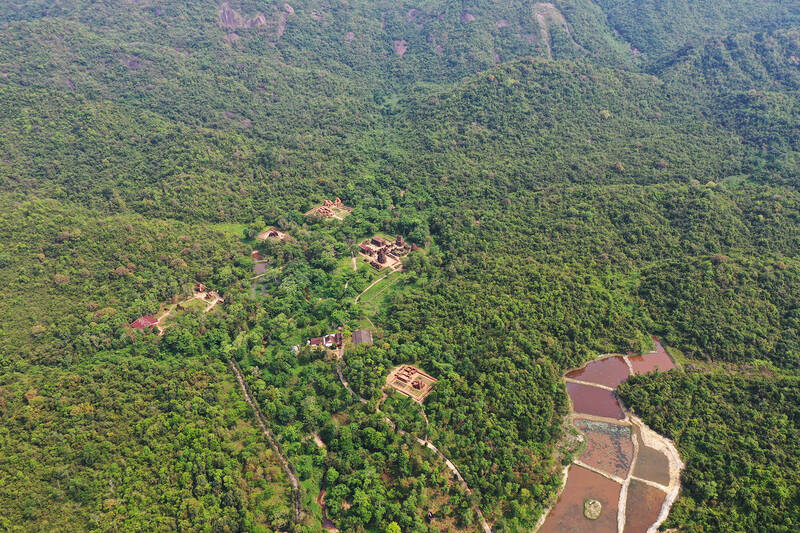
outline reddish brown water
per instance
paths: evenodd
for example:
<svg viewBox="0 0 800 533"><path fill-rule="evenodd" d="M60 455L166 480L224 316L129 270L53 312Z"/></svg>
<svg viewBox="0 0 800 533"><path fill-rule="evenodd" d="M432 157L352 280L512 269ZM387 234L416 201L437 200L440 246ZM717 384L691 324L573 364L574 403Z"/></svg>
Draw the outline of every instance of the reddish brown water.
<svg viewBox="0 0 800 533"><path fill-rule="evenodd" d="M567 390L573 404L573 412L618 419L623 419L624 416L613 391L587 385L572 383L567 383Z"/></svg>
<svg viewBox="0 0 800 533"><path fill-rule="evenodd" d="M584 435L586 439L586 448L580 459L583 463L621 478L626 478L631 465L634 451L630 427L594 421L577 419L574 424Z"/></svg>
<svg viewBox="0 0 800 533"><path fill-rule="evenodd" d="M628 489L627 500L628 504L626 510L626 521L624 533L646 533L649 528L656 520L666 497L665 493L658 489L636 480L631 480Z"/></svg>
<svg viewBox="0 0 800 533"><path fill-rule="evenodd" d="M587 364L584 368L567 373L566 377L582 381L597 383L614 388L628 378L630 373L628 366L621 356L616 356L594 361Z"/></svg>
<svg viewBox="0 0 800 533"><path fill-rule="evenodd" d="M567 483L558 501L551 511L540 530L540 533L617 533L617 513L619 496L621 489L621 485L589 470L573 464L569 470ZM595 520L589 520L584 515L584 502L588 499L594 499L599 501L603 507L599 518Z"/></svg>
<svg viewBox="0 0 800 533"><path fill-rule="evenodd" d="M636 356L629 356L629 360L636 374L643 374L651 372L666 371L675 368L675 364L660 342L654 338L655 348L655 352Z"/></svg>

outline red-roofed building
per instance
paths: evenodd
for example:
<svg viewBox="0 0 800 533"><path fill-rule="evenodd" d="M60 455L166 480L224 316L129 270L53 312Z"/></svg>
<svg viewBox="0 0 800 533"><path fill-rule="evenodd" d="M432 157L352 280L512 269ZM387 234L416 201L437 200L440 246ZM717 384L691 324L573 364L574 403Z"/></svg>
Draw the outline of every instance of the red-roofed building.
<svg viewBox="0 0 800 533"><path fill-rule="evenodd" d="M317 346L322 345L324 341L324 337L314 337L316 338L312 338L307 342L312 346Z"/></svg>
<svg viewBox="0 0 800 533"><path fill-rule="evenodd" d="M335 346L337 347L342 345L343 341L343 337L341 333L334 334L330 334L323 337L318 337L312 338L306 343L313 347L323 346L331 348Z"/></svg>
<svg viewBox="0 0 800 533"><path fill-rule="evenodd" d="M158 320L150 315L146 315L137 319L129 325L131 328L140 329L144 329L152 327L158 324Z"/></svg>

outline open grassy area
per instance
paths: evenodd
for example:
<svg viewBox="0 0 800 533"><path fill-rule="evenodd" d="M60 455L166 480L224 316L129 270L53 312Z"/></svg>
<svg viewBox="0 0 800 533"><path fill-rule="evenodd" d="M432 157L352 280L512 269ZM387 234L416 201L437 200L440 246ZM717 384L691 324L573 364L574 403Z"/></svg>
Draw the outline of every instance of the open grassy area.
<svg viewBox="0 0 800 533"><path fill-rule="evenodd" d="M400 288L399 282L405 277L400 273L393 273L371 287L360 297L359 302L364 315L371 318L376 316L382 307L384 301Z"/></svg>
<svg viewBox="0 0 800 533"><path fill-rule="evenodd" d="M221 232L238 238L243 239L244 235L244 231L247 229L247 225L242 223L224 222L226 223L216 223L211 225L211 228Z"/></svg>

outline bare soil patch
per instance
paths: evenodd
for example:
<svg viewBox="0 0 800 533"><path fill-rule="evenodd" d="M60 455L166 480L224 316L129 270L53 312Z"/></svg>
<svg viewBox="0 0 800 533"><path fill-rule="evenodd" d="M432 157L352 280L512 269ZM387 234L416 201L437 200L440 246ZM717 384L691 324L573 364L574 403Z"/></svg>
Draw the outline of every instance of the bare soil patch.
<svg viewBox="0 0 800 533"><path fill-rule="evenodd" d="M585 435L586 449L579 459L585 464L624 479L628 474L633 461L634 449L630 427L628 426L588 420L576 419L574 425Z"/></svg>

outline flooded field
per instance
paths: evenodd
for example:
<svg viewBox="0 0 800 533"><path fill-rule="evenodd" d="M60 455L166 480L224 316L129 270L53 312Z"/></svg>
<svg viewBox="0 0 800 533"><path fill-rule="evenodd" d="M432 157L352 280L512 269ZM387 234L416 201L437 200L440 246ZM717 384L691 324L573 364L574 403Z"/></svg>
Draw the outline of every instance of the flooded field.
<svg viewBox="0 0 800 533"><path fill-rule="evenodd" d="M557 503L550 513L540 532L545 533L617 533L617 512L621 485L587 469L573 464L569 470L567 484ZM595 520L587 519L584 515L584 502L588 499L593 499L599 501L603 507L599 517Z"/></svg>
<svg viewBox="0 0 800 533"><path fill-rule="evenodd" d="M608 390L581 384L567 382L567 390L573 404L573 410L577 413L619 419L623 419L624 415L615 395L613 391Z"/></svg>
<svg viewBox="0 0 800 533"><path fill-rule="evenodd" d="M624 533L646 533L650 527L656 520L663 504L666 496L664 492L656 488L634 479L629 483L627 499L629 504L626 508Z"/></svg>
<svg viewBox="0 0 800 533"><path fill-rule="evenodd" d="M659 371L663 372L675 368L675 364L669 355L666 350L658 340L654 339L655 345L655 352L636 356L629 356L628 358L636 374L642 374Z"/></svg>
<svg viewBox="0 0 800 533"><path fill-rule="evenodd" d="M567 373L565 377L577 380L599 384L614 388L628 378L630 374L629 367L622 356L617 356L598 360L588 363L584 368Z"/></svg>
<svg viewBox="0 0 800 533"><path fill-rule="evenodd" d="M579 460L590 466L624 479L628 474L633 460L634 450L630 427L620 425L581 419L575 419L574 424L585 436L586 448Z"/></svg>
<svg viewBox="0 0 800 533"><path fill-rule="evenodd" d="M644 445L640 445L637 461L634 470L634 476L643 479L655 482L665 486L669 484L670 480L669 467L669 461L665 454L658 450L648 447ZM639 442L642 442L640 437Z"/></svg>
<svg viewBox="0 0 800 533"><path fill-rule="evenodd" d="M559 499L540 523L539 532L552 533L568 532L583 533L645 533L652 527L659 527L662 509L668 511L678 494L680 472L684 465L673 443L649 428L637 417L624 411L613 390L633 373L637 374L675 369L675 364L659 341L655 337L656 351L644 355L602 357L566 374L565 381L572 408L571 422L584 437L585 448L567 471L566 483ZM593 521L597 508L595 501L600 502L600 515ZM602 416L605 420L591 420Z"/></svg>

